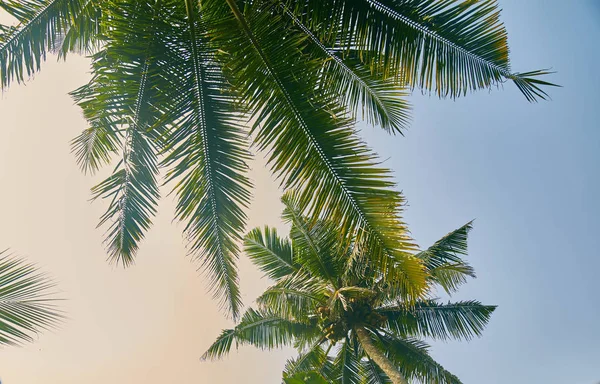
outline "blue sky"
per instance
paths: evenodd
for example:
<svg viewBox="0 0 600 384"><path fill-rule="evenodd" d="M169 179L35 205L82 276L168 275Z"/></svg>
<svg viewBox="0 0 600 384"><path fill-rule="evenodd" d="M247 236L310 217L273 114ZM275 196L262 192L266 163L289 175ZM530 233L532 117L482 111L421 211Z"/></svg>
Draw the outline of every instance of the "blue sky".
<svg viewBox="0 0 600 384"><path fill-rule="evenodd" d="M364 128L365 136L396 173L398 183L409 202L405 216L415 238L423 246L427 246L449 231L476 218L470 238L470 259L478 272L478 278L466 285L454 299L478 299L486 303L499 305L483 338L469 343L437 343L432 353L466 383L496 383L595 384L600 380L600 256L598 252L600 241L600 108L598 64L600 60L600 1L581 1L501 0L502 18L508 28L513 70L522 71L551 67L557 73L548 78L564 87L551 90L552 101L529 105L512 84L507 83L502 91L482 92L454 101L414 95L414 123L404 138L391 140L384 134L369 127Z"/></svg>

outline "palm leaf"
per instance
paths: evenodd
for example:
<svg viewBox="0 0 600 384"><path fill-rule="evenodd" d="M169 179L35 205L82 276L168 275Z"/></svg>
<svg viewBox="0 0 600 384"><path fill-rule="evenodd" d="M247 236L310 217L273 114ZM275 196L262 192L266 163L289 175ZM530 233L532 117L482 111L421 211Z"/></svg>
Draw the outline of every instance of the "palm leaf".
<svg viewBox="0 0 600 384"><path fill-rule="evenodd" d="M365 360L361 361L361 375L363 378L363 384L392 384L392 382L384 372L378 367L376 363L369 358Z"/></svg>
<svg viewBox="0 0 600 384"><path fill-rule="evenodd" d="M62 42L67 41L64 47L68 48L89 46L94 39L95 33L89 29L97 28L97 18L89 18L98 14L89 10L93 7L90 0L9 0L0 2L0 7L18 20L18 25L7 30L0 38L0 90L8 87L13 80L19 82L32 75L41 68L41 64L46 58L47 52L55 50ZM61 40L61 36L68 36L68 39ZM86 24L78 24L84 20Z"/></svg>
<svg viewBox="0 0 600 384"><path fill-rule="evenodd" d="M80 7L68 24L59 36L59 44L55 44L54 51L57 51L59 58L65 58L70 51L79 54L90 54L101 48L102 37L105 33L104 28L107 24L102 19L103 14L102 9L101 2L94 0L86 0L79 3Z"/></svg>
<svg viewBox="0 0 600 384"><path fill-rule="evenodd" d="M358 58L351 55L340 56L332 52L332 58L326 61L322 80L319 85L320 89L328 89L341 96L340 100L351 112L352 118L361 117L369 124L379 126L389 133L403 135L403 131L409 127L411 120L411 105L406 99L408 95L408 91L403 83L390 78L384 78L373 74L369 67L361 62Z"/></svg>
<svg viewBox="0 0 600 384"><path fill-rule="evenodd" d="M40 331L52 328L59 323L63 316L54 303L57 300L52 298L51 291L55 283L45 275L39 272L35 266L18 257L7 255L4 250L0 255L0 345L19 345L25 342L33 342L35 337Z"/></svg>
<svg viewBox="0 0 600 384"><path fill-rule="evenodd" d="M284 221L291 224L290 236L294 247L296 260L305 269L315 276L319 277L336 285L335 277L340 276L344 264L344 260L339 260L339 252L337 251L339 247L338 235L333 227L329 224L323 221L318 221L315 223L310 223L308 218L302 216L301 212L294 200L289 192L282 197L282 201L285 206L283 217Z"/></svg>
<svg viewBox="0 0 600 384"><path fill-rule="evenodd" d="M258 311L250 308L241 318L240 322L234 329L224 330L214 343L209 348L202 357L204 359L218 359L228 354L234 342L238 345L242 345L249 344L259 348L269 350L286 346L292 346L295 338L303 337L313 339L319 334L315 332L315 327L313 326L288 320L266 311Z"/></svg>
<svg viewBox="0 0 600 384"><path fill-rule="evenodd" d="M96 55L93 64L96 75L87 86L81 88L75 95L86 116L92 123L93 140L87 147L93 149L81 152L86 144L86 133L74 145L74 150L80 149L80 157L84 167L93 169L110 158L114 138L121 136L121 158L113 174L92 189L93 198L109 199L109 206L101 218L99 226L107 224L106 241L110 259L125 266L132 264L140 243L151 224L151 218L155 215L159 192L157 182L158 167L156 133L153 128L162 112L154 106L158 91L149 85L150 81L161 72L161 62L166 59L159 31L167 25L163 20L161 0L150 3L137 2L133 4L121 2L109 8L111 21L116 28L107 37L108 41L103 50ZM146 33L151 33L152 38L148 39Z"/></svg>
<svg viewBox="0 0 600 384"><path fill-rule="evenodd" d="M287 276L281 279L274 285L268 288L257 298L257 302L262 309L268 310L285 318L294 319L298 321L306 321L310 322L311 317L317 307L327 305L327 300L330 293L328 286L318 279L300 271L292 275Z"/></svg>
<svg viewBox="0 0 600 384"><path fill-rule="evenodd" d="M410 105L405 99L408 93L403 87L403 83L373 75L372 71L358 60L348 55L340 57L335 51L325 46L284 4L283 11L303 33L307 35L312 43L308 48L311 54L322 59L324 63L322 78L319 83L319 89L337 94L340 100L356 118L361 111L363 117L368 123L380 126L389 133L398 133L402 134L402 130L408 127L410 116Z"/></svg>
<svg viewBox="0 0 600 384"><path fill-rule="evenodd" d="M472 221L449 233L426 250L419 253L415 256L423 261L430 275L430 279L442 287L448 293L455 292L459 286L465 283L468 277L475 278L475 273L472 267L460 257L467 254L467 242L468 234L472 228Z"/></svg>
<svg viewBox="0 0 600 384"><path fill-rule="evenodd" d="M477 301L462 301L454 303L442 304L432 301L423 301L415 304L413 308L408 309L399 307L384 308L377 311L388 319L388 326L400 335L421 336L444 340L451 339L461 339L468 340L481 335L491 316L496 307L483 305Z"/></svg>
<svg viewBox="0 0 600 384"><path fill-rule="evenodd" d="M401 74L411 87L418 87L428 91L434 90L439 96L456 97L469 91L498 85L507 79L512 80L529 101L548 98L547 94L542 87L553 85L538 78L549 73L545 70L522 73L512 72L509 63L507 37L505 29L499 18L500 11L496 0L475 1L465 0L352 0L279 0L299 17L306 26L329 46L359 51L363 61L376 67L384 66L386 76Z"/></svg>
<svg viewBox="0 0 600 384"><path fill-rule="evenodd" d="M277 280L294 273L299 270L299 266L294 262L292 246L289 240L279 237L276 229L265 226L264 229L256 228L250 231L244 238L244 251L251 261L263 271L265 275L272 279Z"/></svg>
<svg viewBox="0 0 600 384"><path fill-rule="evenodd" d="M475 274L472 266L465 262L458 262L456 263L449 263L436 267L430 271L430 279L440 286L449 294L456 292L460 286L466 283L468 277L474 278Z"/></svg>
<svg viewBox="0 0 600 384"><path fill-rule="evenodd" d="M77 162L83 172L93 174L103 166L109 164L116 153L118 153L121 139L119 133L113 129L108 122L91 121L90 127L86 129L79 135L71 141L72 152L75 154ZM84 90L80 88L80 93L74 92L70 93L80 102L83 99L77 97L83 97ZM85 95L89 98L89 93Z"/></svg>
<svg viewBox="0 0 600 384"><path fill-rule="evenodd" d="M109 207L101 217L98 226L108 225L106 236L107 248L111 261L128 266L132 264L140 243L151 224L151 216L155 215L159 191L156 183L157 161L151 144L145 136L134 129L130 129L123 145L123 159L113 174L97 185L92 188L93 199L110 199Z"/></svg>
<svg viewBox="0 0 600 384"><path fill-rule="evenodd" d="M343 344L339 349L336 357L333 363L334 368L329 376L332 382L343 384L361 384L360 369L360 358L357 350L351 344L350 339L346 338Z"/></svg>
<svg viewBox="0 0 600 384"><path fill-rule="evenodd" d="M424 269L420 261L411 254L401 250L406 245L405 241L399 244L390 243L390 248L383 248L379 238L362 231L352 233L354 237L348 234L342 225L337 227L338 237L333 236L333 229L328 227L332 223L319 221L313 225L307 217L301 215L301 210L298 196L294 190L283 195L282 200L286 208L283 215L284 220L293 224L291 233L293 238L299 244L299 248L303 250L302 257L303 262L312 267L311 272L316 272L320 267L324 276L337 276L345 267L347 272L352 271L357 268L348 268L359 264L361 269L367 266L385 279L387 284L396 288L395 292L404 298L413 299L422 294L422 285L425 278ZM400 223L389 212L387 216L392 216L390 221L394 224ZM347 250L353 250L350 259L345 259ZM396 238L407 239L404 235L395 234ZM349 239L353 239L352 244L348 243ZM327 266L330 270L325 270L323 266ZM384 220L390 220L386 216ZM334 249L333 254L329 253Z"/></svg>
<svg viewBox="0 0 600 384"><path fill-rule="evenodd" d="M325 350L322 346L326 339L321 338L307 350L300 353L296 358L290 359L286 362L285 368L283 374L284 377L292 376L298 373L303 372L314 371L328 376L328 373L331 368L331 362L328 355L329 349Z"/></svg>
<svg viewBox="0 0 600 384"><path fill-rule="evenodd" d="M377 341L382 349L386 351L389 358L397 364L399 369L408 378L421 383L454 384L461 384L461 381L454 375L446 370L429 355L428 351L429 347L426 343L417 340L400 338L388 334L380 335L377 336Z"/></svg>
<svg viewBox="0 0 600 384"><path fill-rule="evenodd" d="M319 373L315 372L299 372L292 376L284 377L283 381L286 384L329 384Z"/></svg>
<svg viewBox="0 0 600 384"><path fill-rule="evenodd" d="M209 284L215 295L234 317L238 315L242 305L239 289L236 263L246 219L245 210L249 205L251 184L246 175L249 154L247 150L246 133L242 125L242 116L236 110L236 101L215 59L215 50L210 41L204 21L199 18L198 1L186 0L186 12L175 13L183 18L172 17L172 25L181 25L181 31L171 30L170 37L180 53L180 58L170 61L165 86L172 84L172 93L168 92L162 105L165 115L164 120L173 127L164 137L166 158L163 164L168 167L167 180L176 182L174 189L178 198L176 214L178 219L187 222L184 231L189 243L189 249L202 263L210 277Z"/></svg>

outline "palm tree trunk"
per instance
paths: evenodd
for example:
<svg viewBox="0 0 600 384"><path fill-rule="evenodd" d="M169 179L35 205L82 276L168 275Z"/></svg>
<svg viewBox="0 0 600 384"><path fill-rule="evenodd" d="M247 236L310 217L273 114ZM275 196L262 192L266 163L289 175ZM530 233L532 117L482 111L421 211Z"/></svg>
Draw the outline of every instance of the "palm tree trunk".
<svg viewBox="0 0 600 384"><path fill-rule="evenodd" d="M394 384L409 384L406 379L399 371L396 367L374 343L370 336L364 327L358 326L354 328L354 329L359 341L367 354L384 372Z"/></svg>

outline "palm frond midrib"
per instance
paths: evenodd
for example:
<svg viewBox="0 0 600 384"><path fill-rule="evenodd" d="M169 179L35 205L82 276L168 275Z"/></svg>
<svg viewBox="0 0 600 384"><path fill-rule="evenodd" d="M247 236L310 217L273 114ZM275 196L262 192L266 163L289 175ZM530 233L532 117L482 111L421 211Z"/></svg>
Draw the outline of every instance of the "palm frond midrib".
<svg viewBox="0 0 600 384"><path fill-rule="evenodd" d="M21 22L17 26L16 32L7 39L4 43L0 44L0 52L15 41L31 28L38 21L45 15L49 12L52 7L58 3L65 2L68 0L53 0L47 4L47 5L40 9L36 15L25 23ZM18 27L21 26L21 28Z"/></svg>
<svg viewBox="0 0 600 384"><path fill-rule="evenodd" d="M387 6L375 0L366 0L371 6L415 29L433 39L469 57L474 60L486 65L487 66L491 66L507 78L512 76L509 66L502 66L495 63L493 61L487 60L463 47L453 42L431 30L426 26L422 25L399 13Z"/></svg>

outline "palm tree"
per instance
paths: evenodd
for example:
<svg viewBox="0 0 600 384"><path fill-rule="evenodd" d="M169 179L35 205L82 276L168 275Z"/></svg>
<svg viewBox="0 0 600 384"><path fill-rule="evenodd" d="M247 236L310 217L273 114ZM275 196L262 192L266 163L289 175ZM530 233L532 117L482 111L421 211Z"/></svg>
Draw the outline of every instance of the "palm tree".
<svg viewBox="0 0 600 384"><path fill-rule="evenodd" d="M355 233L361 228L363 246L371 246L370 254L377 260L396 259L412 247L400 223L386 218L385 212L400 209L402 198L393 188L389 171L380 166L377 156L362 142L353 125L359 117L392 133L401 133L408 123L410 108L404 97L415 88L452 99L478 89L487 89L512 80L530 102L548 97L542 87L550 84L538 78L547 71L513 72L510 67L506 32L495 0L29 0L0 1L0 6L19 22L13 26L0 26L0 84L2 89L35 73L50 51L64 58L72 51L92 55L92 80L72 93L90 125L72 144L82 170L92 173L117 158L114 173L92 189L95 198L108 200L108 208L99 223L107 229L106 242L110 260L125 265L132 264L140 243L152 223L160 197L159 172L163 168L177 198L176 218L185 223L184 230L190 251L208 271L215 296L236 316L241 308L236 262L251 194L251 183L246 174L250 140L257 149L268 151L270 166L284 188L300 190L302 211L309 216L326 216L341 223L344 232ZM424 289L423 276L410 279L414 292ZM403 262L414 273L418 266Z"/></svg>
<svg viewBox="0 0 600 384"><path fill-rule="evenodd" d="M248 344L264 349L294 345L299 351L299 356L287 363L285 374L289 383L301 383L304 376L310 381L319 382L319 375L334 383L460 383L458 378L446 370L429 356L427 344L420 338L446 339L468 339L480 335L495 308L475 301L465 301L443 304L432 298L435 286L453 294L475 272L460 256L465 254L470 223L450 233L426 250L411 256L423 263L427 272L429 289L423 298L408 301L394 278L377 269L364 249L353 239L348 242L339 242L339 224L326 221L314 221L302 215L296 197L284 195L284 219L291 225L290 240L279 237L273 228L254 229L244 237L245 251L251 259L274 283L257 299L258 309L249 309L234 329L224 330L204 355L205 359L221 358L234 346Z"/></svg>
<svg viewBox="0 0 600 384"><path fill-rule="evenodd" d="M38 271L36 267L20 258L9 255L3 250L0 254L0 345L19 345L25 342L32 342L34 335L43 330L53 327L62 319L62 315L54 304L55 299L51 298L50 291L54 284L48 277Z"/></svg>

